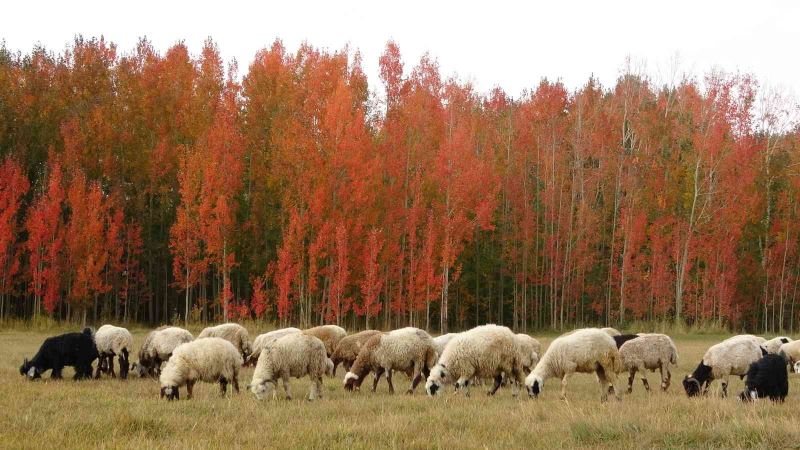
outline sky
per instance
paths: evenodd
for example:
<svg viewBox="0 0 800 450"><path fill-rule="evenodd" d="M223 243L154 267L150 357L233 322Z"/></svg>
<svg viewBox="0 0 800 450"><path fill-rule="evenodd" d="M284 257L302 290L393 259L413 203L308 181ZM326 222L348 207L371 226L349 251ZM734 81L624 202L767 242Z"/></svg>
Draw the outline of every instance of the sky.
<svg viewBox="0 0 800 450"><path fill-rule="evenodd" d="M207 37L212 37L226 60L236 58L243 73L257 52L279 38L291 52L305 41L314 46L336 51L346 45L361 52L365 71L374 90L380 86L377 61L389 38L398 43L408 72L425 52L438 60L443 77L456 75L484 92L498 86L513 96L535 87L542 78L559 79L572 89L580 87L593 74L604 86L612 86L629 59L636 71L644 71L659 83L671 83L687 72L700 78L712 69L755 74L761 84L796 97L800 92L800 1L684 1L588 1L560 0L543 2L402 0L398 1L284 1L278 2L137 0L133 1L15 1L4 3L0 17L0 37L9 49L29 52L37 42L54 51L62 51L75 35L103 36L123 53L131 51L140 37L146 36L161 52L182 39L196 55Z"/></svg>

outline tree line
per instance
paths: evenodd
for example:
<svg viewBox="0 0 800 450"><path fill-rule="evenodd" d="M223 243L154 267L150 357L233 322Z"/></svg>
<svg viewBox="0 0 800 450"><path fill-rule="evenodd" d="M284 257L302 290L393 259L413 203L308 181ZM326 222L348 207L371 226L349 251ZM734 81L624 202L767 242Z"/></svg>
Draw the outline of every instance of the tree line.
<svg viewBox="0 0 800 450"><path fill-rule="evenodd" d="M797 103L745 74L713 72L699 79L689 74L664 83L631 69L623 70L614 86L604 87L593 77L577 90L545 78L515 98L497 88L483 94L456 76L444 77L430 55L407 67L395 42L388 42L379 61L381 86L369 86L357 50L328 51L304 44L292 53L279 41L258 52L241 77L235 62L226 66L210 38L197 56L180 42L161 54L145 38L125 54L103 39L78 37L60 54L38 46L25 55L0 45L0 318L108 319L149 323L256 318L286 324L338 323L354 328L414 325L444 332L493 321L519 329L568 328L581 324L619 324L633 320L709 322L762 331L794 330L800 308L795 309L800 271L798 204L800 132Z"/></svg>

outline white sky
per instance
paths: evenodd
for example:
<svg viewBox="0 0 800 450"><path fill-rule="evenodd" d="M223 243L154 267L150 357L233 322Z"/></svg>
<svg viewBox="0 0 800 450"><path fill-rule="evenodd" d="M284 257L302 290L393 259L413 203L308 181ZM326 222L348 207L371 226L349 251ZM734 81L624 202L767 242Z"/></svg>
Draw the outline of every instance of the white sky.
<svg viewBox="0 0 800 450"><path fill-rule="evenodd" d="M377 62L388 38L398 42L408 72L426 50L438 59L443 77L456 73L484 92L498 85L512 95L535 86L541 78L562 79L571 89L582 85L592 73L606 86L612 85L629 55L633 61L646 61L646 71L657 78L668 80L672 61L678 58L680 71L701 76L711 68L754 73L763 84L800 94L800 1L684 1L560 1L530 2L486 1L482 2L421 0L369 1L236 1L200 2L163 0L105 1L6 1L0 9L0 37L10 49L28 52L38 41L51 50L61 51L77 32L89 36L101 36L117 44L121 53L131 51L139 37L147 36L156 48L162 51L182 39L196 55L208 35L214 38L226 60L235 57L244 73L257 50L268 46L278 37L292 53L303 40L315 46L336 50L347 44L361 51L372 89L379 88Z"/></svg>

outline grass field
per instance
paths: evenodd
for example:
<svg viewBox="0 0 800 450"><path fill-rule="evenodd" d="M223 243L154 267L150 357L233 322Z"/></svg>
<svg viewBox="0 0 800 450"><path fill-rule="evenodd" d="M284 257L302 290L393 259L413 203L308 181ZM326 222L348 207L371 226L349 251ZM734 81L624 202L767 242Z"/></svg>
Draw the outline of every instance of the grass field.
<svg viewBox="0 0 800 450"><path fill-rule="evenodd" d="M65 369L63 381L41 380L29 383L17 372L23 358L33 356L43 339L54 332L0 331L0 448L237 448L447 448L576 448L800 448L800 376L790 373L790 398L782 405L765 401L744 405L732 396L724 400L715 395L699 399L687 399L680 384L684 374L693 369L708 346L721 340L724 336L706 335L675 336L679 352L679 367L673 371L673 384L667 393L646 394L638 379L632 395L623 395L622 400L601 404L595 377L578 374L571 379L566 403L558 399L559 381L549 379L539 399L513 398L508 389L501 389L495 397L487 397L481 388L473 388L471 398L449 392L437 398L427 398L421 385L415 396L389 395L383 379L376 394L367 391L351 394L341 388L342 369L334 379L325 379L324 398L313 403L302 399L310 386L306 379L291 382L295 400L257 401L248 393L219 397L217 385L197 384L194 399L168 402L159 399L158 381L133 378L127 381L112 379L72 382L72 369ZM395 379L395 386L402 392L409 382L402 374ZM731 381L730 392L737 395L744 384L737 379ZM244 369L243 388L250 380L253 368ZM146 331L135 330L137 349ZM657 374L649 374L651 386L658 387ZM540 340L546 346L552 338L543 336ZM617 380L621 389L626 381Z"/></svg>

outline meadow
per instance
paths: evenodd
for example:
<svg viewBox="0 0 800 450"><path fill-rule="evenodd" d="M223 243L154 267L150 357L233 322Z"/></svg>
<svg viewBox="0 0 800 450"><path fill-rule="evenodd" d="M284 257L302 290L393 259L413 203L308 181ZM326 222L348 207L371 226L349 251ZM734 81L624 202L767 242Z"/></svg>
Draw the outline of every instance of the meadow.
<svg viewBox="0 0 800 450"><path fill-rule="evenodd" d="M632 395L622 394L622 400L601 404L595 376L577 374L570 380L567 403L558 398L559 381L549 379L540 398L531 400L523 392L515 399L505 387L494 397L485 396L485 388L473 388L469 397L449 391L437 398L428 398L421 385L414 396L390 395L383 379L375 395L367 389L354 394L342 390L342 368L335 378L325 378L324 398L312 403L304 399L310 385L306 379L292 381L293 401L283 400L281 389L277 400L256 401L244 388L251 379L253 368L243 369L241 394L220 398L217 385L197 384L194 399L169 402L159 399L158 381L150 379L71 381L72 368L65 369L63 381L42 380L29 382L17 371L24 357L32 357L45 337L57 331L5 329L0 334L0 448L165 448L343 448L464 449L495 448L800 448L800 375L790 374L790 395L784 405L764 401L744 405L734 397L719 398L717 382L710 397L690 399L682 392L681 379L696 365L708 347L728 336L699 334L673 335L680 354L669 391L646 393L637 378ZM738 378L731 380L729 391L737 395L744 385ZM402 374L395 379L395 385L401 393L409 382ZM132 329L138 349L147 330ZM545 347L554 336L535 335ZM648 374L651 386L659 386L657 374ZM625 389L627 376L620 376L617 389Z"/></svg>

